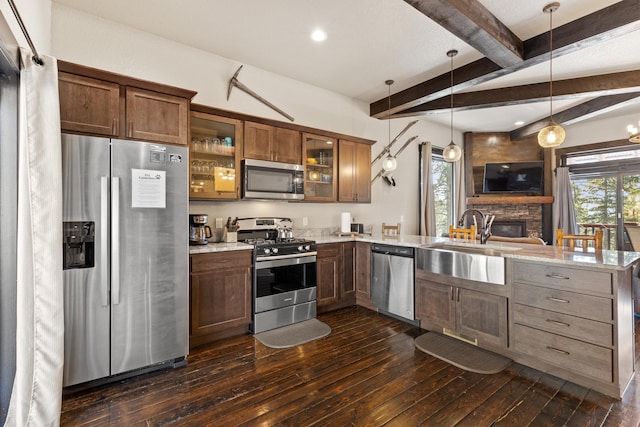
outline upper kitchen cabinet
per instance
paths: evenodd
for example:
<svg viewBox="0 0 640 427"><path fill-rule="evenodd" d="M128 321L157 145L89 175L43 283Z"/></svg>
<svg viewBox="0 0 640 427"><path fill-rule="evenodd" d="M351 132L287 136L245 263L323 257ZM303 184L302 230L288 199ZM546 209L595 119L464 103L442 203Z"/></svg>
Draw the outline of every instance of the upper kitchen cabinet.
<svg viewBox="0 0 640 427"><path fill-rule="evenodd" d="M371 203L371 145L360 143L342 139L339 142L339 146L338 187L338 201L343 202L350 202Z"/></svg>
<svg viewBox="0 0 640 427"><path fill-rule="evenodd" d="M190 199L237 199L239 195L239 181L236 177L240 176L240 156L242 152L243 132L243 121L195 111L191 112L190 171Z"/></svg>
<svg viewBox="0 0 640 427"><path fill-rule="evenodd" d="M68 132L102 135L114 137L180 145L188 145L188 116L190 100L196 92L132 78L63 61L58 61L61 129Z"/></svg>
<svg viewBox="0 0 640 427"><path fill-rule="evenodd" d="M336 171L337 165L337 140L326 136L304 133L303 136L303 141L305 161L305 201L314 201L327 202L336 201L337 175Z"/></svg>
<svg viewBox="0 0 640 427"><path fill-rule="evenodd" d="M119 108L120 88L118 84L103 81L86 77L60 72L59 79L60 114L62 130L84 133L111 136L119 136Z"/></svg>
<svg viewBox="0 0 640 427"><path fill-rule="evenodd" d="M244 158L272 161L285 163L302 164L302 154L301 133L296 130L288 129L249 121L245 121L244 126L245 139L244 140Z"/></svg>
<svg viewBox="0 0 640 427"><path fill-rule="evenodd" d="M175 144L184 144L188 139L188 124L189 100L178 97L131 87L126 87L126 137L148 141L154 141Z"/></svg>

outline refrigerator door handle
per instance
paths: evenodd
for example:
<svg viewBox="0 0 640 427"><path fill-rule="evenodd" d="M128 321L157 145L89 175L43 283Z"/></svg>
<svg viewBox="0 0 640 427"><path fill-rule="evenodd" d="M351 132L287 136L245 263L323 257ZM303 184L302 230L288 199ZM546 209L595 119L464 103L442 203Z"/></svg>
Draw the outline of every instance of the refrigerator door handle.
<svg viewBox="0 0 640 427"><path fill-rule="evenodd" d="M120 253L119 242L119 234L120 230L119 223L119 177L112 177L112 205L111 228L112 232L111 251L111 301L114 305L119 304L120 294L120 278L119 274L120 266L119 251Z"/></svg>
<svg viewBox="0 0 640 427"><path fill-rule="evenodd" d="M102 273L100 279L100 284L101 306L108 306L109 291L108 286L108 233L108 177L103 175L100 179L100 261L100 268Z"/></svg>

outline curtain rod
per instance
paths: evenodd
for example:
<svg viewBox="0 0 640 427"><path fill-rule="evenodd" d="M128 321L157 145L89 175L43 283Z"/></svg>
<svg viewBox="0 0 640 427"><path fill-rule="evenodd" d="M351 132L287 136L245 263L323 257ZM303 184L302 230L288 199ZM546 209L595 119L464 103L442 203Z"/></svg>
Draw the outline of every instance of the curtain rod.
<svg viewBox="0 0 640 427"><path fill-rule="evenodd" d="M23 34L25 37L30 48L33 53L32 59L36 64L41 66L44 65L44 61L42 60L35 47L31 39L22 19L19 13L13 0L7 0L17 21Z"/></svg>

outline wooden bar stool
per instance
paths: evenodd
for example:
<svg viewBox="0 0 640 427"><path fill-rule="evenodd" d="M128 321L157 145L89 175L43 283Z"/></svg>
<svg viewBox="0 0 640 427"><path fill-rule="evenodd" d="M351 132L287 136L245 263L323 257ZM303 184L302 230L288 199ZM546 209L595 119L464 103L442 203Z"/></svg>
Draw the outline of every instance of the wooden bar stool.
<svg viewBox="0 0 640 427"><path fill-rule="evenodd" d="M400 234L401 224L399 223L396 225L387 225L384 223L382 223L382 235L391 236L399 236Z"/></svg>
<svg viewBox="0 0 640 427"><path fill-rule="evenodd" d="M449 238L461 239L465 240L469 240L473 241L476 240L477 233L477 229L476 225L472 225L471 228L467 229L461 228L457 229L452 225L450 225L449 230Z"/></svg>
<svg viewBox="0 0 640 427"><path fill-rule="evenodd" d="M576 246L576 241L581 242L581 247L583 251L586 251L590 242L593 242L593 247L596 249L602 249L603 245L603 232L601 229L595 230L595 235L571 234L564 234L562 229L556 229L556 240L557 246L561 247L565 246L565 241L567 241L569 249L574 250Z"/></svg>

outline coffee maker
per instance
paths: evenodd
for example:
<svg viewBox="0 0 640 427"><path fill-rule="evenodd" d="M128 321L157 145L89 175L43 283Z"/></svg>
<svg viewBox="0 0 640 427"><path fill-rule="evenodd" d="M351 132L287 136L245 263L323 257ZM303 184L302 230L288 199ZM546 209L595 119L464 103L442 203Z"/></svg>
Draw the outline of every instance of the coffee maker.
<svg viewBox="0 0 640 427"><path fill-rule="evenodd" d="M190 222L189 237L189 245L205 245L209 243L207 239L212 237L211 228L206 224L208 220L208 216L204 214L190 214L189 217Z"/></svg>

